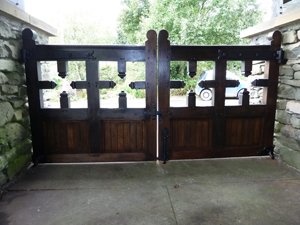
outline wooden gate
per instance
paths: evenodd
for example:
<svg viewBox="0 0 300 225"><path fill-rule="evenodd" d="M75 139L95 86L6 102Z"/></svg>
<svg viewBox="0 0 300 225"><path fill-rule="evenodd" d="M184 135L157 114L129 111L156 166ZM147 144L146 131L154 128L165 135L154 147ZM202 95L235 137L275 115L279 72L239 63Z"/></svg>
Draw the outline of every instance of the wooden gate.
<svg viewBox="0 0 300 225"><path fill-rule="evenodd" d="M109 161L160 160L193 158L224 157L259 155L264 150L273 151L273 134L276 103L279 63L283 54L280 49L281 35L278 31L274 33L272 45L256 46L171 46L168 40L168 34L165 30L160 32L158 41L155 31L148 31L145 46L101 46L39 45L35 43L35 33L29 29L24 29L23 34L23 55L25 66L33 146L33 159L34 163L43 162L68 162ZM200 107L196 106L194 92L189 93L189 103L187 107L174 108L170 107L170 88L177 86L182 82L170 80L170 62L175 61L189 61L190 73L195 74L197 62L206 60L215 61L215 81L202 82L203 87L214 89L214 102L212 106ZM119 107L114 109L100 107L99 90L114 87L114 81L101 80L99 76L99 62L114 61L118 63L118 75L123 78L126 74L126 62L145 62L145 81L131 82L131 88L145 89L146 97L146 106L142 108L128 108L126 104L126 93L119 93ZM41 99L43 89L53 89L57 85L54 81L41 79L41 63L44 61L56 62L58 75L63 78L67 76L67 63L71 61L84 61L86 68L86 81L72 81L70 85L75 89L85 89L87 94L87 108L69 108L68 93L64 92L60 93L60 107L55 109L43 107ZM260 86L264 88L264 103L260 105L249 105L249 92L245 91L240 101L240 106L225 106L225 92L226 86L232 86L234 82L225 79L226 65L229 60L245 61L245 74L251 73L252 60L266 60L264 79L260 79L253 82L253 86Z"/></svg>
<svg viewBox="0 0 300 225"><path fill-rule="evenodd" d="M145 46L77 46L55 45L36 45L34 32L26 28L23 32L23 53L25 60L26 75L34 153L33 158L34 162L72 162L95 161L117 161L156 160L156 120L155 116L157 97L156 77L157 47L157 36L155 31L149 31L147 35L148 39ZM145 87L146 93L146 108L127 108L125 93L120 93L119 102L119 108L113 109L101 108L99 102L99 89L109 88L115 85L113 81L104 81L99 79L99 64L103 61L117 61L119 76L124 77L126 73L126 62L145 62L145 81L141 81L131 84L137 88ZM63 92L60 96L60 109L41 108L41 90L55 88L55 82L41 79L40 61L57 61L58 76L67 77L66 65L68 61L85 61L86 71L86 81L73 81L70 85L74 88L87 90L87 108L69 109L67 93Z"/></svg>
<svg viewBox="0 0 300 225"><path fill-rule="evenodd" d="M277 89L279 69L279 63L283 57L283 53L280 48L281 44L281 33L276 31L273 35L271 45L249 46L171 46L168 40L168 32L163 30L159 33L158 44L159 111L161 116L159 129L160 143L160 158L164 160L173 159L184 159L218 157L253 156L269 153L273 154L273 137L276 105ZM201 87L214 90L212 106L198 107L195 106L195 93L189 93L188 107L170 107L170 90L172 82L170 79L170 63L174 61L187 61L189 64L189 71L191 75L195 74L197 61L213 61L215 65L214 68L215 80L201 81ZM251 83L254 87L263 87L263 102L259 105L253 105L249 104L249 92L245 91L240 97L239 104L232 106L225 106L225 93L226 87L235 87L239 82L232 80L226 80L227 61L237 61L243 61L243 71L246 76L251 74L252 66L252 61L256 60L265 61L264 70L264 78L255 80Z"/></svg>

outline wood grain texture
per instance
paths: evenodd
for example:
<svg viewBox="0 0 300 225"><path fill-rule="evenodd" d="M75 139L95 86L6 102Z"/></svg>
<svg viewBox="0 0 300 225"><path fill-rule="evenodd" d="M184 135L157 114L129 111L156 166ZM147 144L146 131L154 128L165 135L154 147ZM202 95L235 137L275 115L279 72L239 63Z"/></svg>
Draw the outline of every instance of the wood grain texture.
<svg viewBox="0 0 300 225"><path fill-rule="evenodd" d="M88 129L89 127L87 121L48 121L43 123L43 132L44 148L47 154L58 153L62 154L66 154L85 153L90 152L88 133Z"/></svg>

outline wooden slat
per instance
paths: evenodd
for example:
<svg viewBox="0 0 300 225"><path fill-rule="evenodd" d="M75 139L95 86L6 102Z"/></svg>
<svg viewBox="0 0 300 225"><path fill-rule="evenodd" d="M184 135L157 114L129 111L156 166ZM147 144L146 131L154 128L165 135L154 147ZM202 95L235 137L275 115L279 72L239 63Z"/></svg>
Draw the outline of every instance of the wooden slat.
<svg viewBox="0 0 300 225"><path fill-rule="evenodd" d="M49 121L43 122L43 132L42 132L44 139L44 144L43 148L47 154L56 153L66 153L70 154L81 153L89 153L88 128L88 123L83 121L53 121Z"/></svg>
<svg viewBox="0 0 300 225"><path fill-rule="evenodd" d="M254 46L171 46L171 53L172 51L171 60L174 61L188 61L191 59L199 61L216 61L221 59L232 60L238 60L242 61L249 60L266 60L275 59L276 56L270 47L270 45L258 45Z"/></svg>
<svg viewBox="0 0 300 225"><path fill-rule="evenodd" d="M149 160L144 153L93 153L89 154L85 153L83 154L50 154L46 155L46 157L43 161L43 162L52 163L54 162L59 163L63 163L82 162L111 162L132 161L144 161Z"/></svg>
<svg viewBox="0 0 300 225"><path fill-rule="evenodd" d="M212 137L211 128L212 125L209 119L196 120L184 119L178 119L174 120L171 120L171 124L170 128L171 130L170 135L170 139L171 151L186 151L188 150L193 151L197 151L201 152L203 150L211 148L211 141Z"/></svg>
<svg viewBox="0 0 300 225"><path fill-rule="evenodd" d="M264 127L263 118L228 118L226 121L226 146L238 146L236 147L245 146L259 146L263 147L263 133Z"/></svg>
<svg viewBox="0 0 300 225"><path fill-rule="evenodd" d="M163 160L164 154L162 146L163 146L162 140L163 130L170 131L170 120L169 115L170 115L169 111L170 105L170 62L171 54L170 43L168 39L168 33L165 29L159 32L158 43L158 60L159 58L158 65L158 95L159 109L161 116L164 119L159 120L159 124L158 137L160 142L159 145L159 158ZM165 150L169 152L169 148ZM164 139L168 142L170 140Z"/></svg>
<svg viewBox="0 0 300 225"><path fill-rule="evenodd" d="M111 61L117 61L120 59L124 59L124 61L145 61L145 46L102 46L99 45L95 46L73 45L75 46L69 45L37 45L36 50L32 56L32 58L38 61L48 61L67 60L69 61L73 60L77 61L81 60L85 61L86 60Z"/></svg>

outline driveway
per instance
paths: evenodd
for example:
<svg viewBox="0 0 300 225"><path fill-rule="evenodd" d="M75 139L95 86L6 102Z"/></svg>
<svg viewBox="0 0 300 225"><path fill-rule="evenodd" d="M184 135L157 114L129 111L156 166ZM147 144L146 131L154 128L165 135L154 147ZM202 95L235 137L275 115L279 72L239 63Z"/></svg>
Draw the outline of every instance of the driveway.
<svg viewBox="0 0 300 225"><path fill-rule="evenodd" d="M295 225L300 224L300 173L276 161L266 158L240 158L238 159L220 159L185 161L173 161L163 164L152 162L112 164L61 164L41 165L31 168L16 181L7 191L0 202L0 225L97 225L123 225L191 225L195 224L212 225L232 225L236 224L251 225L257 224L268 225Z"/></svg>

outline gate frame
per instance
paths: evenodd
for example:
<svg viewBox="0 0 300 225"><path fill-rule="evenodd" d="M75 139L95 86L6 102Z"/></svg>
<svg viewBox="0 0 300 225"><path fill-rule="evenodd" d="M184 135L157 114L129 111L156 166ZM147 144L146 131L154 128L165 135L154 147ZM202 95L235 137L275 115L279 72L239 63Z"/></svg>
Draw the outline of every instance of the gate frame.
<svg viewBox="0 0 300 225"><path fill-rule="evenodd" d="M159 160L165 161L171 159L183 159L237 156L249 156L270 154L274 159L273 147L274 128L279 70L279 64L284 62L284 53L281 48L282 35L279 31L275 31L270 37L271 41L271 45L243 46L190 46L170 45L168 38L168 32L165 30L160 30L158 37L158 77L159 107L161 118L159 124ZM190 106L179 108L170 108L170 65L171 61L186 61L194 64L198 61L215 61L215 84L214 106L210 107L195 107L195 99L190 98ZM258 86L263 86L266 98L264 99L265 105L249 105L249 92L244 94L242 105L237 107L225 106L225 78L227 61L244 61L245 66L244 71L247 75L251 74L252 66L252 60L266 60L263 79L254 84ZM202 152L192 149L179 152L172 148L172 140L171 119L181 118L186 119L187 117L197 119L204 117L211 120L211 125L208 132L212 132L211 137L211 145ZM243 154L237 150L242 146L226 146L226 119L233 115L244 119L257 117L263 119L263 127L262 140L260 146L253 146L249 148L243 148L246 152ZM257 113L252 113L253 109ZM235 114L230 112L235 110Z"/></svg>
<svg viewBox="0 0 300 225"><path fill-rule="evenodd" d="M38 45L35 41L37 37L36 33L27 27L22 33L23 43L22 55L25 63L26 81L28 97L31 126L33 151L32 159L35 164L42 162L69 162L76 161L80 162L93 161L121 161L152 160L156 160L156 119L152 115L156 115L157 89L156 81L157 43L157 35L155 31L151 30L147 32L147 40L144 46L96 45ZM118 61L119 76L124 76L126 72L126 61L145 62L145 78L146 100L146 108L127 108L123 105L116 109L107 109L99 107L99 75L98 61ZM76 83L87 90L87 97L88 109L70 109L67 104L61 96L61 109L45 109L41 108L41 89L51 89L55 87L52 81L40 81L41 75L40 61L58 61L58 72L65 73L66 61L86 61L86 81ZM43 129L43 121L54 119L61 121L87 121L88 125L89 141L91 151L87 154L82 154L54 155L49 157L45 151L45 147ZM104 146L99 139L99 132L101 131L100 122L106 119L113 121L116 123L128 120L142 121L143 130L147 133L147 138L144 136L142 153L136 153L132 152L124 153L103 153L98 150Z"/></svg>
<svg viewBox="0 0 300 225"><path fill-rule="evenodd" d="M36 45L36 34L28 28L23 31L23 60L25 64L26 79L31 126L34 163L54 161L64 162L83 161L117 161L156 160L156 145L158 140L159 159L164 161L172 159L241 156L241 152L236 152L237 146L226 146L226 118L242 115L238 118L252 118L259 117L263 119L263 126L262 143L255 148L255 152L249 150L254 147L244 148L246 155L256 155L264 151L273 154L273 140L279 66L283 61L283 52L280 48L281 44L281 34L278 30L273 33L271 45L247 46L182 46L170 45L167 31L163 30L159 32L158 41L156 32L152 30L147 33L147 40L144 46L101 46L81 45L77 46L71 45ZM117 61L123 63L127 61L145 61L146 75L145 79L146 97L146 108L137 110L124 108L114 109L107 109L99 108L99 91L98 61ZM40 68L40 61L68 61L85 60L87 65L87 81L90 85L86 85L88 97L88 109L68 109L67 105L59 109L41 109L40 98L40 89L51 88L51 82L41 84L39 77L41 73ZM191 97L189 107L174 109L170 107L170 61L187 61L194 64L198 61L215 61L215 99L213 107L196 107ZM61 157L46 158L47 154L44 149L43 134L43 122L45 118L71 121L76 120L88 120L88 133L92 151L85 156L72 154ZM268 88L265 100L266 105L249 106L249 95L245 94L241 106L235 107L225 106L225 86L226 62L231 60L245 61L245 72L249 73L252 69L252 60L266 60L264 78L255 85ZM143 120L149 136L144 151L144 156L131 153L127 154L106 155L98 151L100 145L96 131L100 131L101 125L98 121L105 118L115 120ZM208 149L204 149L204 153L189 151L177 153L172 150L172 132L170 132L171 119L177 118L186 119L187 117L195 120L209 118L211 137L211 145ZM223 152L229 149L230 153ZM157 129L157 118L159 125Z"/></svg>

